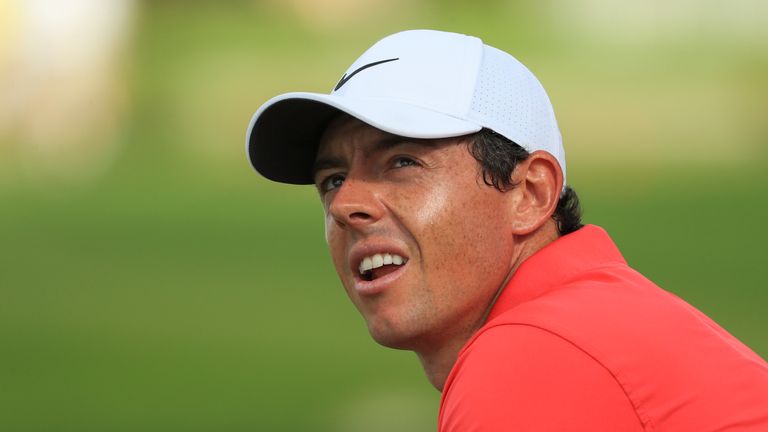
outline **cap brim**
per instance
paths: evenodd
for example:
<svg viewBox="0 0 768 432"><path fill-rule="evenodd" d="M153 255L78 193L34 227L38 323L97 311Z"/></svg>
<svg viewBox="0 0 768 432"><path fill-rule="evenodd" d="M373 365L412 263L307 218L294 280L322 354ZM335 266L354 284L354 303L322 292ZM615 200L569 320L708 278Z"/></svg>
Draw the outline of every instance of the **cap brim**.
<svg viewBox="0 0 768 432"><path fill-rule="evenodd" d="M384 99L360 99L324 94L294 92L281 95L271 99L261 106L252 117L246 137L246 148L250 164L266 178L280 182L294 184L313 184L312 169L319 140L329 122L340 112L346 113L372 126L389 133L412 138L428 139L443 138L465 135L479 131L482 127L478 124L403 102Z"/></svg>

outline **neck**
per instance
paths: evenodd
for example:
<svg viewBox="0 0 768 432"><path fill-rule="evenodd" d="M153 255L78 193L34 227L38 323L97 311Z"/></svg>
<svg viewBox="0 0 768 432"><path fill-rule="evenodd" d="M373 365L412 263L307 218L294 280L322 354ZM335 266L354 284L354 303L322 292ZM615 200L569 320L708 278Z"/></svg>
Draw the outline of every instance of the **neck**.
<svg viewBox="0 0 768 432"><path fill-rule="evenodd" d="M421 362L429 381L437 390L442 392L447 378L457 359L460 351L476 331L480 329L485 322L497 299L503 290L508 284L519 266L529 257L548 244L557 239L559 235L554 221L550 220L540 230L525 236L515 239L519 247L506 278L496 291L478 320L473 325L457 334L446 337L443 342L428 350L420 350L416 352Z"/></svg>
<svg viewBox="0 0 768 432"><path fill-rule="evenodd" d="M443 345L438 349L427 353L423 352L417 352L417 354L427 377L429 381L438 391L442 392L444 385L451 370L457 359L459 352L471 335L471 332L466 338L453 338L450 342Z"/></svg>

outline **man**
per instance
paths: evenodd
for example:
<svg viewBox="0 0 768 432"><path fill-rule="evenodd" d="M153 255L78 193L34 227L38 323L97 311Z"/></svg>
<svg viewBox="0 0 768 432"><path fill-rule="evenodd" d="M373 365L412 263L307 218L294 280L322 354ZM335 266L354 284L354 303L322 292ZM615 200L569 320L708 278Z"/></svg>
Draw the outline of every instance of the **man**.
<svg viewBox="0 0 768 432"><path fill-rule="evenodd" d="M551 103L539 81L518 60L467 35L422 30L397 33L376 43L349 68L330 94L290 93L273 98L260 107L251 121L246 142L250 161L261 174L277 182L316 185L326 214L326 237L335 267L348 295L363 316L374 339L385 346L416 351L430 382L443 393L438 424L440 431L768 431L768 367L762 359L693 307L659 288L629 267L605 232L596 226L581 226L577 196L566 184L564 152Z"/></svg>

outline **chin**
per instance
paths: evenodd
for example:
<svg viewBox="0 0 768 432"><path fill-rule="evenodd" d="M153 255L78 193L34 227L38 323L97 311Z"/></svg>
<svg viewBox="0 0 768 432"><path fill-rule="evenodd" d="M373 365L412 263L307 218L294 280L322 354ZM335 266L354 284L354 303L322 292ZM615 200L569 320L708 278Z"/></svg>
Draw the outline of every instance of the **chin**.
<svg viewBox="0 0 768 432"><path fill-rule="evenodd" d="M388 348L403 350L411 350L412 348L404 339L390 334L386 334L370 332L371 336L378 344Z"/></svg>
<svg viewBox="0 0 768 432"><path fill-rule="evenodd" d="M404 350L415 350L419 345L418 341L422 339L421 335L417 332L400 327L390 322L368 320L368 331L372 338L380 345L390 348Z"/></svg>

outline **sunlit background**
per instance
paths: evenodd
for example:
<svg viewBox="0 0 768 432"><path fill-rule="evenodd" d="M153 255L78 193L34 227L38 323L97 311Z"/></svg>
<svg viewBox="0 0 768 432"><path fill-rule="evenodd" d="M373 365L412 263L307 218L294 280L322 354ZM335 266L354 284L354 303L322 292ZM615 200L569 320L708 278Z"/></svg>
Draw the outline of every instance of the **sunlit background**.
<svg viewBox="0 0 768 432"><path fill-rule="evenodd" d="M765 358L768 354L766 261L768 97L768 3L761 0L545 1L268 0L254 1L8 0L0 2L0 431L434 431L440 395L429 386L414 354L377 347L338 284L323 243L321 207L312 189L272 184L251 172L243 153L244 130L253 111L266 99L284 91L328 91L357 56L380 37L407 28L431 28L469 33L518 57L540 77L555 106L568 154L569 180L582 197L586 221L608 228L630 263L664 287L702 309Z"/></svg>

